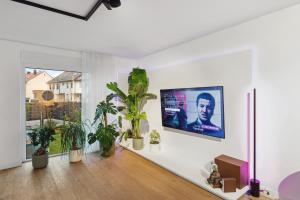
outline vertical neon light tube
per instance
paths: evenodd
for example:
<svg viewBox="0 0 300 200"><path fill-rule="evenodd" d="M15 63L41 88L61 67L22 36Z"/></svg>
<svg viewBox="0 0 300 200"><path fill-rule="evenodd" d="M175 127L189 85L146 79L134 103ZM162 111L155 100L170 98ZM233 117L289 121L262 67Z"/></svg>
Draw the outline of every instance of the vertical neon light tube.
<svg viewBox="0 0 300 200"><path fill-rule="evenodd" d="M251 119L250 103L251 99L250 101L250 93L247 93L247 153L248 167L249 165L248 169L248 173L250 176L250 172L251 166L250 168L251 156L251 152L250 154L251 149L250 144L251 146L250 131L251 121L250 117Z"/></svg>
<svg viewBox="0 0 300 200"><path fill-rule="evenodd" d="M254 119L253 124L254 122L253 126L254 130L253 129L254 138L254 142L253 140L254 144L254 180L256 180L256 89L254 89L253 94L253 115Z"/></svg>

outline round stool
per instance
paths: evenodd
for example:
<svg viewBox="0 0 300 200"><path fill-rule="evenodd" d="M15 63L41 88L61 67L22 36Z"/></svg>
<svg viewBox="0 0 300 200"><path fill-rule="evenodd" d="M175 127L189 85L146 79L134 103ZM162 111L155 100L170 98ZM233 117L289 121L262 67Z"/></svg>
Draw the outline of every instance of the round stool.
<svg viewBox="0 0 300 200"><path fill-rule="evenodd" d="M280 184L278 190L280 200L300 200L300 172L295 172L297 173L294 173L285 178Z"/></svg>

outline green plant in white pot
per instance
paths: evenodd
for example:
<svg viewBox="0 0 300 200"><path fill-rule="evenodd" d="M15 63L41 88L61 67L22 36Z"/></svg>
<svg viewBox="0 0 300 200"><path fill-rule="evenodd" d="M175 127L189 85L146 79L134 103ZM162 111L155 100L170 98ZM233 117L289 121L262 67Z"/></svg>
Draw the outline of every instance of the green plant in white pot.
<svg viewBox="0 0 300 200"><path fill-rule="evenodd" d="M152 130L150 134L150 151L152 152L156 152L160 151L160 147L161 149L160 144L161 138L159 132L155 131L157 130Z"/></svg>
<svg viewBox="0 0 300 200"><path fill-rule="evenodd" d="M84 154L84 150L86 141L86 132L84 123L79 121L75 121L77 122L66 122L60 127L61 133L61 152L64 153L69 153L69 161L72 163L81 161Z"/></svg>
<svg viewBox="0 0 300 200"><path fill-rule="evenodd" d="M32 164L34 169L38 169L46 167L48 164L48 148L51 142L55 140L55 138L53 137L55 133L55 129L53 127L49 126L41 126L40 128L34 129L27 133L34 147L34 152L32 156Z"/></svg>
<svg viewBox="0 0 300 200"><path fill-rule="evenodd" d="M75 111L69 115L64 116L64 121L63 125L60 126L56 129L60 130L61 136L61 152L64 153L69 153L69 160L72 164L73 163L81 161L84 154L84 150L86 142L86 131L87 127L86 123L82 122L81 119L81 112L79 111Z"/></svg>
<svg viewBox="0 0 300 200"><path fill-rule="evenodd" d="M129 87L128 88L128 96L119 88L117 83L111 83L107 84L107 87L114 92L119 97L121 102L124 104L125 108L124 112L125 114L125 119L129 120L131 123L132 132L133 136L133 148L137 150L142 149L144 145L143 140L141 133L141 120L147 120L147 116L146 112L143 112L143 108L147 101L148 100L157 98L155 94L147 93L149 85L149 81L147 75L146 70L138 68L134 68L129 75L128 80Z"/></svg>

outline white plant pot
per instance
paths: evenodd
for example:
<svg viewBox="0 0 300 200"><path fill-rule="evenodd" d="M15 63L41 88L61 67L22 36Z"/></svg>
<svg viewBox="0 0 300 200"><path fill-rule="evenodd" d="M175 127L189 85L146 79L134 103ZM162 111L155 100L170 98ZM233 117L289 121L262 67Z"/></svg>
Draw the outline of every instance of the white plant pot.
<svg viewBox="0 0 300 200"><path fill-rule="evenodd" d="M71 163L78 162L82 160L83 152L83 150L81 149L77 150L70 150L69 155L69 160Z"/></svg>
<svg viewBox="0 0 300 200"><path fill-rule="evenodd" d="M159 144L150 144L150 152L155 153L160 152L161 148L160 142Z"/></svg>

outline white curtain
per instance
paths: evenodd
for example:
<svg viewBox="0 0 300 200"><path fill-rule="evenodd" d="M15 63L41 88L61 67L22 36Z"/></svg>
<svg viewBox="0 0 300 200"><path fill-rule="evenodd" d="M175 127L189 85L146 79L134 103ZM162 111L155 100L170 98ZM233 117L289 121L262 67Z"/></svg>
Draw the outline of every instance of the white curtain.
<svg viewBox="0 0 300 200"><path fill-rule="evenodd" d="M114 57L100 54L96 53L83 52L82 55L83 80L82 101L82 116L84 121L87 121L87 123L92 123L96 107L99 102L105 99L106 96L111 93L106 87L106 83L117 81L116 65ZM93 146L87 145L87 152L91 152L99 150L99 146L97 142Z"/></svg>

